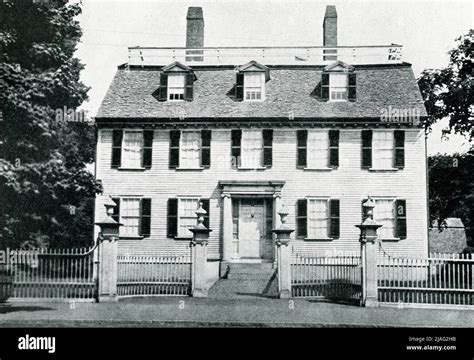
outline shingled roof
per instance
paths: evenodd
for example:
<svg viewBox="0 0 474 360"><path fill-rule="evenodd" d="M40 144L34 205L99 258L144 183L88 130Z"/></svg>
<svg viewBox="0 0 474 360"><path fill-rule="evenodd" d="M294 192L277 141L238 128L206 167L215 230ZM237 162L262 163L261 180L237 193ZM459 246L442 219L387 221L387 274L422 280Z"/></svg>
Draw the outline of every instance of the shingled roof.
<svg viewBox="0 0 474 360"><path fill-rule="evenodd" d="M153 95L160 86L160 69L146 68L133 68L129 70L123 66L119 68L96 116L97 121L111 119L165 119L176 118L183 114L188 118L287 118L290 112L296 118L315 119L323 121L338 118L356 119L369 118L379 118L383 109L391 108L416 110L422 118L427 115L417 83L410 64L403 63L394 65L356 66L354 71L357 77L357 99L353 102L325 102L319 98L319 88L323 66L303 67L270 67L271 80L267 81L266 98L264 102L248 102L236 101L233 97L236 74L232 67L193 67L197 80L194 84L194 99L190 102L160 102Z"/></svg>

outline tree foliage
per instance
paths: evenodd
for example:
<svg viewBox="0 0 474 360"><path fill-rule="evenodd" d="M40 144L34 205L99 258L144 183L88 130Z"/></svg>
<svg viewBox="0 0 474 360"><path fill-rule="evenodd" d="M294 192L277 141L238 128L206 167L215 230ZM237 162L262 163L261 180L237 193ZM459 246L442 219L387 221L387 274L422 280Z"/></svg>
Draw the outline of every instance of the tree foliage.
<svg viewBox="0 0 474 360"><path fill-rule="evenodd" d="M474 212L474 148L470 151L464 154L444 155L437 155L429 157L429 204L431 221L435 221L440 228L442 228L447 217L460 217L466 228L466 232L469 239L473 240Z"/></svg>
<svg viewBox="0 0 474 360"><path fill-rule="evenodd" d="M474 95L473 64L474 58L473 54L474 48L474 31L472 30L467 34L456 39L458 46L449 52L450 58L448 66L442 69L428 69L424 70L418 82L425 104L429 117L425 125L428 130L434 122L444 118L449 118L449 128L448 132L451 131L468 136L471 141L474 137Z"/></svg>
<svg viewBox="0 0 474 360"><path fill-rule="evenodd" d="M56 116L58 109L77 109L87 98L88 88L79 80L83 65L73 55L82 34L79 24L74 18L82 11L79 4L68 4L61 0L50 0L46 2L19 1L15 2L0 2L2 21L0 25L0 110L3 114L0 168L0 196L2 203L0 210L0 236L4 246L16 246L28 243L35 245L68 246L90 242L92 238L92 211L89 199L102 190L85 166L94 160L95 133L93 127L85 122L71 122Z"/></svg>

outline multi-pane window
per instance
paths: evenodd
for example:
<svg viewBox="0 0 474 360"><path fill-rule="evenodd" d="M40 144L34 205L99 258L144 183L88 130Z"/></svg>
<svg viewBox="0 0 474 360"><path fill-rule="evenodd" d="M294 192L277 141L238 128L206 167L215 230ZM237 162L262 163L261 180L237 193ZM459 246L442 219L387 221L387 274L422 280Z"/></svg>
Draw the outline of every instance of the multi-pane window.
<svg viewBox="0 0 474 360"><path fill-rule="evenodd" d="M344 73L341 74L337 73L331 73L330 76L330 101L340 101L347 100L348 96L347 97L348 89L348 75Z"/></svg>
<svg viewBox="0 0 474 360"><path fill-rule="evenodd" d="M319 239L323 239L328 237L329 211L329 199L308 199L307 206L307 214L308 218L307 222L308 232L308 238Z"/></svg>
<svg viewBox="0 0 474 360"><path fill-rule="evenodd" d="M394 211L395 199L375 199L374 219L378 224L383 225L378 231L379 235L381 239L390 239L395 237L394 233L395 229L395 215Z"/></svg>
<svg viewBox="0 0 474 360"><path fill-rule="evenodd" d="M307 167L316 169L327 168L329 161L329 140L328 131L310 130L307 136Z"/></svg>
<svg viewBox="0 0 474 360"><path fill-rule="evenodd" d="M169 74L168 77L168 100L184 100L185 88L185 75L183 74Z"/></svg>
<svg viewBox="0 0 474 360"><path fill-rule="evenodd" d="M246 130L242 132L241 147L241 168L257 168L262 166L263 139L262 132L261 130Z"/></svg>
<svg viewBox="0 0 474 360"><path fill-rule="evenodd" d="M178 198L178 237L192 237L192 232L188 230L196 226L197 220L196 210L198 209L199 198Z"/></svg>
<svg viewBox="0 0 474 360"><path fill-rule="evenodd" d="M180 161L179 163L181 168L199 168L200 166L201 137L201 132L197 131L182 131L180 139Z"/></svg>
<svg viewBox="0 0 474 360"><path fill-rule="evenodd" d="M258 101L263 99L264 95L265 75L259 72L254 73L246 73L244 81L244 95L246 101Z"/></svg>
<svg viewBox="0 0 474 360"><path fill-rule="evenodd" d="M122 156L122 162L121 166L127 168L136 168L141 167L142 163L143 136L143 131L125 131L123 135Z"/></svg>
<svg viewBox="0 0 474 360"><path fill-rule="evenodd" d="M373 168L380 169L389 169L393 168L394 164L394 135L393 131L374 131L373 134L372 146L373 148Z"/></svg>
<svg viewBox="0 0 474 360"><path fill-rule="evenodd" d="M139 236L140 214L140 198L121 198L120 213L121 221L123 225L120 230L120 236L125 237L134 237Z"/></svg>

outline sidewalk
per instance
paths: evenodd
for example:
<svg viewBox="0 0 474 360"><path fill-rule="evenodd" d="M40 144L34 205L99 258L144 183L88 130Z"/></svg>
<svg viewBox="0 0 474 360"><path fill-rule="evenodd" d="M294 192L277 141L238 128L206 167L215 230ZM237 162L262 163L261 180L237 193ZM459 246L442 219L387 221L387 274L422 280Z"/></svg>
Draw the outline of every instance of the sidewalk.
<svg viewBox="0 0 474 360"><path fill-rule="evenodd" d="M232 327L237 326L270 327L274 326L307 327L474 327L474 311L468 310L417 309L409 308L402 309L382 307L374 308L363 308L354 306L328 303L314 302L307 300L246 299L240 300L221 300L185 297L177 298L148 298L126 299L116 303L88 303L78 302L73 304L62 302L16 302L0 305L0 327L75 327L79 326L94 327L136 327L217 326Z"/></svg>

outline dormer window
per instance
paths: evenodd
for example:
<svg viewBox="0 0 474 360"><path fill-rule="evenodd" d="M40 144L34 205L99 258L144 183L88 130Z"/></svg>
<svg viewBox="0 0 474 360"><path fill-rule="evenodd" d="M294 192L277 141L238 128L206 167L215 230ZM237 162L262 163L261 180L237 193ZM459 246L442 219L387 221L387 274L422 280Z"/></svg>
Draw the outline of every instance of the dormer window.
<svg viewBox="0 0 474 360"><path fill-rule="evenodd" d="M245 101L259 101L264 99L265 91L265 73L254 72L256 73L246 73L244 76L244 89Z"/></svg>
<svg viewBox="0 0 474 360"><path fill-rule="evenodd" d="M331 73L329 78L330 88L330 101L343 101L347 100L348 96L348 74L344 73Z"/></svg>
<svg viewBox="0 0 474 360"><path fill-rule="evenodd" d="M158 90L153 93L153 96L157 97L159 101L192 101L193 97L194 89L193 90L194 83L197 79L192 69L177 62L176 62L163 68L160 75L160 86Z"/></svg>
<svg viewBox="0 0 474 360"><path fill-rule="evenodd" d="M167 85L168 94L167 98L169 101L184 100L185 90L185 85L186 79L184 74L169 74L168 77L168 87Z"/></svg>
<svg viewBox="0 0 474 360"><path fill-rule="evenodd" d="M236 77L235 94L235 99L239 101L261 101L265 100L266 90L266 82L270 79L269 74L269 68L254 61L252 61L244 65L236 68L237 73Z"/></svg>
<svg viewBox="0 0 474 360"><path fill-rule="evenodd" d="M337 61L332 64L327 66L323 71L321 78L321 98L325 101L337 102L338 101L355 101L356 97L356 75L353 67L346 64L341 61Z"/></svg>

